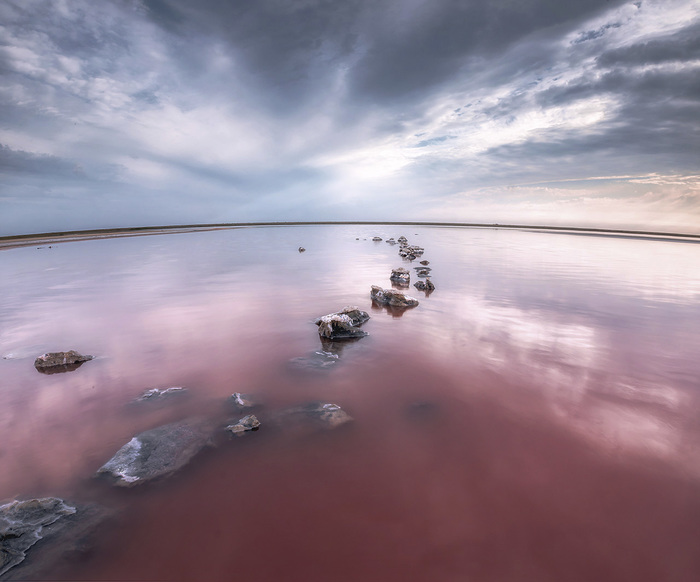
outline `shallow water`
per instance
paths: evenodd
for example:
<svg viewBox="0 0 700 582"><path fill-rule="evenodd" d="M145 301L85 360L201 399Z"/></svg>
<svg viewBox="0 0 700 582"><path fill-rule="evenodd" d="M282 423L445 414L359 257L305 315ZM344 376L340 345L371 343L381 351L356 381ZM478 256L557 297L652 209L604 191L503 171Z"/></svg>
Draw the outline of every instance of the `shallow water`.
<svg viewBox="0 0 700 582"><path fill-rule="evenodd" d="M52 567L52 578L78 580L221 580L234 576L257 581L608 581L694 581L700 579L700 244L485 229L337 226L251 228L75 242L0 251L0 501L50 495L77 501L95 501L117 510L117 517L98 530L90 553ZM136 433L177 419L200 415L218 420L236 417L223 402L233 391L255 393L264 403L261 430L200 453L184 470L167 480L118 491L91 475ZM428 297L410 287L421 305L400 315L370 304L370 285L389 287L390 268L417 266L399 258L397 247L370 238L402 235L425 248L437 290ZM344 346L331 369L298 370L289 361L321 349L313 318L355 304L373 317L363 328L371 335ZM265 429L265 411L318 399L341 405L356 421L335 431L299 434ZM98 357L72 372L47 375L34 370L33 359L44 352L72 349ZM186 385L188 394L161 404L129 404L147 388Z"/></svg>

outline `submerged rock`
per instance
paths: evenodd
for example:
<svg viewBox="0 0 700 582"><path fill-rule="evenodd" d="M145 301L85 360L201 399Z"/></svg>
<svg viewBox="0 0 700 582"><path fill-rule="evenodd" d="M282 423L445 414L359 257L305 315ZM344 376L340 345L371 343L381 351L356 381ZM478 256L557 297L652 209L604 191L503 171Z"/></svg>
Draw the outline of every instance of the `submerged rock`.
<svg viewBox="0 0 700 582"><path fill-rule="evenodd" d="M135 402L150 401L160 401L171 396L187 393L186 387L175 386L163 389L154 388L146 390L143 394L136 399Z"/></svg>
<svg viewBox="0 0 700 582"><path fill-rule="evenodd" d="M370 318L369 314L354 306L348 306L341 311L323 316L315 320L319 333L320 337L333 340L357 338L367 336L367 333L358 328Z"/></svg>
<svg viewBox="0 0 700 582"><path fill-rule="evenodd" d="M400 285L407 286L410 284L410 273L407 269L403 268L399 268L397 269L393 269L390 276L390 280Z"/></svg>
<svg viewBox="0 0 700 582"><path fill-rule="evenodd" d="M353 420L341 407L333 403L326 403L319 401L305 404L280 411L276 417L276 422L283 426L292 426L302 424L306 424L318 428L333 429Z"/></svg>
<svg viewBox="0 0 700 582"><path fill-rule="evenodd" d="M371 289L371 296L372 300L380 304L395 307L406 308L418 305L418 300L412 297L391 289L384 289L378 286L373 285Z"/></svg>
<svg viewBox="0 0 700 582"><path fill-rule="evenodd" d="M44 528L59 520L64 516L74 514L77 509L64 503L60 498L41 498L22 501L14 501L0 506L0 576L24 560L28 549L41 539Z"/></svg>
<svg viewBox="0 0 700 582"><path fill-rule="evenodd" d="M236 421L236 423L228 425L225 429L236 436L242 436L246 432L257 430L260 426L260 422L255 415L248 415Z"/></svg>
<svg viewBox="0 0 700 582"><path fill-rule="evenodd" d="M129 487L172 474L184 466L204 447L212 444L212 431L210 426L200 421L182 421L161 426L138 434L118 450L116 454L96 472L96 476L104 475L113 479L116 486Z"/></svg>
<svg viewBox="0 0 700 582"><path fill-rule="evenodd" d="M429 278L424 281L419 281L414 284L414 287L419 290L427 292L431 292L435 290L435 286Z"/></svg>
<svg viewBox="0 0 700 582"><path fill-rule="evenodd" d="M85 362L94 359L94 356L88 355L83 355L73 350L63 352L56 352L46 353L36 358L34 364L35 368L40 372L45 373L52 373L72 371L76 369Z"/></svg>
<svg viewBox="0 0 700 582"><path fill-rule="evenodd" d="M228 402L238 410L249 410L259 406L259 403L254 400L251 395L235 392L228 398Z"/></svg>
<svg viewBox="0 0 700 582"><path fill-rule="evenodd" d="M323 350L312 352L309 356L303 357L303 356L292 358L289 362L289 366L296 370L308 371L319 370L326 370L335 366L339 361L339 355Z"/></svg>
<svg viewBox="0 0 700 582"><path fill-rule="evenodd" d="M11 502L0 506L0 580L43 580L50 579L55 567L67 559L73 561L90 548L93 530L111 513L96 504L82 504L73 506L58 498L50 497Z"/></svg>

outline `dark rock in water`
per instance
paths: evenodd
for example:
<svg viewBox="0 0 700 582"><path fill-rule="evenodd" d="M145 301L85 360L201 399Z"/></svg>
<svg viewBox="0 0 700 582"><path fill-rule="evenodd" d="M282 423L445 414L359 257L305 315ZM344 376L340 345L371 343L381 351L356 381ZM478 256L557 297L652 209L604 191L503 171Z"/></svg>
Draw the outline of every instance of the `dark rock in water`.
<svg viewBox="0 0 700 582"><path fill-rule="evenodd" d="M375 242L381 242L383 238L376 236L371 239Z"/></svg>
<svg viewBox="0 0 700 582"><path fill-rule="evenodd" d="M435 286L434 285L429 278L424 281L419 281L414 284L414 287L419 290L429 292L431 292L435 290Z"/></svg>
<svg viewBox="0 0 700 582"><path fill-rule="evenodd" d="M418 272L430 272L432 269L430 267L422 266L417 266L412 268Z"/></svg>
<svg viewBox="0 0 700 582"><path fill-rule="evenodd" d="M321 338L325 338L333 340L354 338L367 336L368 334L358 328L370 318L369 314L353 306L349 306L338 312L323 316L315 320Z"/></svg>
<svg viewBox="0 0 700 582"><path fill-rule="evenodd" d="M245 410L249 410L260 406L259 403L254 400L252 396L248 394L244 394L237 392L231 395L228 399L228 402L237 409L242 411Z"/></svg>
<svg viewBox="0 0 700 582"><path fill-rule="evenodd" d="M109 515L106 510L93 504L72 506L60 499L50 497L20 501L14 501L0 506L0 577L4 580L28 580L49 579L54 566L58 565L61 560L69 559L73 562L78 555L86 550L91 538L90 533Z"/></svg>
<svg viewBox="0 0 700 582"><path fill-rule="evenodd" d="M423 260L421 261L420 262L421 265L427 265L431 263L427 260Z"/></svg>
<svg viewBox="0 0 700 582"><path fill-rule="evenodd" d="M260 422L255 415L247 415L239 420L235 423L229 425L224 429L236 436L243 436L247 432L257 430L260 426Z"/></svg>
<svg viewBox="0 0 700 582"><path fill-rule="evenodd" d="M397 269L393 269L390 276L390 280L400 285L407 286L410 284L410 273L407 269L403 268L399 268Z"/></svg>
<svg viewBox="0 0 700 582"><path fill-rule="evenodd" d="M398 242L401 243L407 243L408 241L408 240L405 236L401 236L398 238Z"/></svg>
<svg viewBox="0 0 700 582"><path fill-rule="evenodd" d="M301 253L305 252L306 249L305 248L300 246L298 249L298 252Z"/></svg>
<svg viewBox="0 0 700 582"><path fill-rule="evenodd" d="M420 278L425 278L430 276L430 269L428 268L421 268L416 271L416 276Z"/></svg>
<svg viewBox="0 0 700 582"><path fill-rule="evenodd" d="M119 449L115 455L97 471L96 477L104 475L113 479L116 486L129 487L172 474L184 466L204 447L212 444L212 427L205 422L192 420L172 423L140 433Z"/></svg>
<svg viewBox="0 0 700 582"><path fill-rule="evenodd" d="M46 353L36 358L34 365L39 372L51 374L55 373L71 371L76 369L85 362L94 359L94 356L88 355L83 355L73 350L63 352L58 352Z"/></svg>
<svg viewBox="0 0 700 582"><path fill-rule="evenodd" d="M317 428L332 429L342 425L353 420L341 407L336 404L317 401L280 411L275 418L276 423L284 427L306 424Z"/></svg>
<svg viewBox="0 0 700 582"><path fill-rule="evenodd" d="M400 248L399 253L400 256L409 260L413 260L424 253L424 248L414 245L405 245Z"/></svg>
<svg viewBox="0 0 700 582"><path fill-rule="evenodd" d="M167 398L174 395L181 395L187 393L187 389L179 386L169 387L170 388L161 389L155 388L147 390L139 397L134 402L153 401L162 401Z"/></svg>
<svg viewBox="0 0 700 582"><path fill-rule="evenodd" d="M391 289L384 289L378 286L373 285L371 289L371 296L372 300L380 304L395 307L406 308L418 305L418 300L412 297Z"/></svg>

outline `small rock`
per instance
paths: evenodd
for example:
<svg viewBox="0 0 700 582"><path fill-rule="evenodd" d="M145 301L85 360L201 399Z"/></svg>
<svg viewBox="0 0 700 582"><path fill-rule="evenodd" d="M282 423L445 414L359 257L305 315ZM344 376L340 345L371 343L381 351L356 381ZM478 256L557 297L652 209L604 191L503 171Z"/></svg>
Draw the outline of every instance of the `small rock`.
<svg viewBox="0 0 700 582"><path fill-rule="evenodd" d="M423 260L419 262L421 263L419 264L424 265L428 265L431 263L427 260Z"/></svg>
<svg viewBox="0 0 700 582"><path fill-rule="evenodd" d="M306 249L305 248L300 246L298 249L298 252L301 253L305 252Z"/></svg>
<svg viewBox="0 0 700 582"><path fill-rule="evenodd" d="M323 316L315 320L321 338L325 338L335 340L362 337L369 335L358 328L370 318L369 314L354 306L348 306L341 311Z"/></svg>
<svg viewBox="0 0 700 582"><path fill-rule="evenodd" d="M260 426L260 422L255 415L247 415L239 420L234 424L227 425L225 429L236 436L242 436L247 432L257 430Z"/></svg>
<svg viewBox="0 0 700 582"><path fill-rule="evenodd" d="M423 268L416 270L416 276L420 278L425 278L430 276L430 269Z"/></svg>
<svg viewBox="0 0 700 582"><path fill-rule="evenodd" d="M177 422L155 428L138 434L118 450L116 454L96 472L96 476L105 475L114 479L114 484L123 487L129 487L170 475L184 466L204 447L211 444L212 428L199 420Z"/></svg>
<svg viewBox="0 0 700 582"><path fill-rule="evenodd" d="M401 285L408 286L410 283L410 273L407 269L403 268L399 268L397 269L393 269L390 276L390 280Z"/></svg>
<svg viewBox="0 0 700 582"><path fill-rule="evenodd" d="M378 236L376 236L372 238L372 241L377 242L381 242L382 240L382 238Z"/></svg>
<svg viewBox="0 0 700 582"><path fill-rule="evenodd" d="M247 394L236 392L231 395L228 400L229 403L239 410L248 410L259 406L259 404Z"/></svg>
<svg viewBox="0 0 700 582"><path fill-rule="evenodd" d="M435 290L435 286L429 278L424 281L418 281L413 285L417 289L422 291L431 292Z"/></svg>
<svg viewBox="0 0 700 582"><path fill-rule="evenodd" d="M94 356L88 355L82 355L76 351L72 350L64 352L58 352L46 353L36 358L34 365L37 370L43 373L53 373L71 371L76 369L85 362L94 359Z"/></svg>
<svg viewBox="0 0 700 582"><path fill-rule="evenodd" d="M384 305L388 305L394 307L404 307L406 308L418 305L418 300L412 297L391 289L384 289L378 286L373 285L371 288L371 296L372 300Z"/></svg>
<svg viewBox="0 0 700 582"><path fill-rule="evenodd" d="M173 395L182 394L187 392L186 388L178 386L161 389L155 388L147 390L139 397L135 400L136 402L147 401L147 400L152 401L160 400Z"/></svg>
<svg viewBox="0 0 700 582"><path fill-rule="evenodd" d="M276 418L277 422L286 426L291 424L308 423L319 428L332 429L342 425L353 420L338 404L326 403L318 401L287 409L280 412Z"/></svg>
<svg viewBox="0 0 700 582"><path fill-rule="evenodd" d="M407 243L408 241L408 240L405 236L401 236L398 238L398 242L401 243Z"/></svg>

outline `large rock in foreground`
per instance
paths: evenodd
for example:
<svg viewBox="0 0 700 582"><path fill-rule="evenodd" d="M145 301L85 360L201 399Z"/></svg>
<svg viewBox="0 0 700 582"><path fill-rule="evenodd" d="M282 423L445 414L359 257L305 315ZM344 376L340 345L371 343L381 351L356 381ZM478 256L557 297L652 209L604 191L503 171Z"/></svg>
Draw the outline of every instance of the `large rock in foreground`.
<svg viewBox="0 0 700 582"><path fill-rule="evenodd" d="M140 433L119 449L115 455L97 471L96 476L106 476L112 479L117 486L129 487L170 475L184 466L204 447L212 444L212 427L207 423L200 421L181 421L162 426Z"/></svg>
<svg viewBox="0 0 700 582"><path fill-rule="evenodd" d="M391 289L384 289L378 286L373 285L371 289L371 296L372 300L380 304L393 307L404 308L413 307L418 305L418 300L412 297Z"/></svg>
<svg viewBox="0 0 700 582"><path fill-rule="evenodd" d="M94 356L88 355L83 355L73 350L63 352L58 352L46 353L36 358L34 364L35 368L42 373L51 373L71 371L76 369L85 362L94 359Z"/></svg>
<svg viewBox="0 0 700 582"><path fill-rule="evenodd" d="M336 340L364 337L369 334L358 328L370 318L369 314L354 306L349 306L338 312L323 316L315 320L321 338Z"/></svg>
<svg viewBox="0 0 700 582"><path fill-rule="evenodd" d="M20 501L16 500L0 506L0 580L42 580L49 579L57 566L67 559L72 559L89 549L93 531L109 514L105 509L93 504L71 506L59 498L50 497Z"/></svg>

